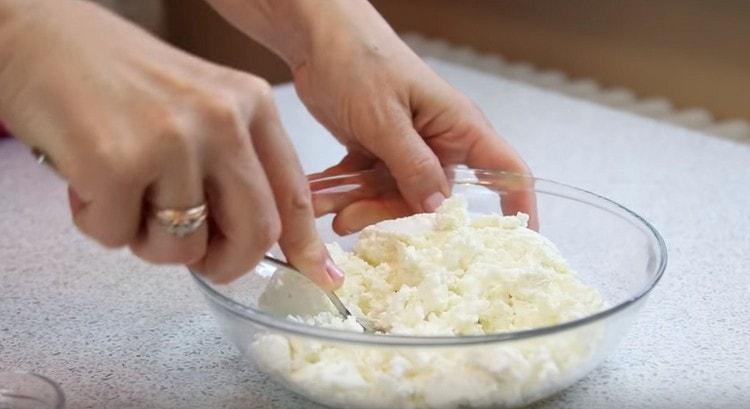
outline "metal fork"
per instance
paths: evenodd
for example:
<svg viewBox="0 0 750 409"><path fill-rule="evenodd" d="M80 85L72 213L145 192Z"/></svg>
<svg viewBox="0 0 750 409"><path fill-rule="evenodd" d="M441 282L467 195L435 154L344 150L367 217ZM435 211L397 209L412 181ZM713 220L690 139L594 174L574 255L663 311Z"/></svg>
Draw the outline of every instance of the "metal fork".
<svg viewBox="0 0 750 409"><path fill-rule="evenodd" d="M349 316L353 316L359 325L368 333L385 332L386 330L369 319L365 317L357 316L351 313L338 296L332 291L321 289L322 292L327 296L338 312L346 320ZM274 257L272 255L266 254L263 259L282 266L299 274L303 274L290 264Z"/></svg>

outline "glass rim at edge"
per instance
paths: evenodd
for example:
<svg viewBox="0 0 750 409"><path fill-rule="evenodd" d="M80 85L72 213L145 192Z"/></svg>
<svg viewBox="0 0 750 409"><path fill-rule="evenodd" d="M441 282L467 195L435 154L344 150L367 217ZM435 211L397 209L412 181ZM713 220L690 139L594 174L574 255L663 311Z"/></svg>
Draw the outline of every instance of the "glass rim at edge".
<svg viewBox="0 0 750 409"><path fill-rule="evenodd" d="M51 387L54 391L57 401L52 403L56 404L55 405L54 409L64 409L66 401L65 395L60 385L56 382L50 378L44 375L34 372L30 371L18 370L7 370L5 371L0 371L0 374L13 375L17 375L27 377L37 378L47 385Z"/></svg>
<svg viewBox="0 0 750 409"><path fill-rule="evenodd" d="M590 191L547 179L485 169L454 168L453 171L468 171L475 175L479 171L485 176L489 175L504 177L524 178L533 182L542 182L573 190L606 202L621 210L641 224L650 234L650 238L657 244L659 261L655 273L649 282L633 296L619 303L596 313L574 320L554 325L523 330L481 335L453 336L417 336L386 334L372 334L318 327L280 318L240 303L220 293L209 284L197 273L191 270L191 275L205 294L229 313L256 324L272 328L292 335L310 337L328 341L374 345L384 345L418 347L450 346L486 344L515 341L559 333L599 321L626 309L648 295L661 278L666 268L668 255L666 245L661 235L651 224L638 214L610 199ZM361 175L363 171L310 180L315 182L341 179ZM469 185L475 181L458 182Z"/></svg>

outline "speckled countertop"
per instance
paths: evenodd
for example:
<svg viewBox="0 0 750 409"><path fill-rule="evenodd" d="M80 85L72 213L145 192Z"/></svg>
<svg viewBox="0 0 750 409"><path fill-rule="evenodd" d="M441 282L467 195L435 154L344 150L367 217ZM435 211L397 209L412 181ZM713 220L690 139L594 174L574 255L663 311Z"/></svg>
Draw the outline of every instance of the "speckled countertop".
<svg viewBox="0 0 750 409"><path fill-rule="evenodd" d="M500 131L517 147L538 175L586 188L614 199L644 216L662 232L671 253L668 270L620 348L599 368L575 386L536 407L541 408L737 408L750 406L750 141L724 140L612 110L433 60L431 64L452 83L475 99ZM316 405L285 391L261 374L244 367L233 347L222 337L201 296L186 272L179 268L154 268L121 251L104 251L80 236L70 224L64 185L48 171L36 165L17 141L5 140L0 143L0 369L26 369L46 374L61 383L71 408L310 408ZM283 119L309 172L336 162L343 150L309 116L289 86L281 86L276 93Z"/></svg>

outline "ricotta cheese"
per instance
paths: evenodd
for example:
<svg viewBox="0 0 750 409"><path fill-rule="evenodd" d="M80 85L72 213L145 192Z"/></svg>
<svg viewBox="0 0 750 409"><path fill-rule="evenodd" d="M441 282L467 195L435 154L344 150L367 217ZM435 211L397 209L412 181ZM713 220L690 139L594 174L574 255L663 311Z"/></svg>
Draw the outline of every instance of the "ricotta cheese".
<svg viewBox="0 0 750 409"><path fill-rule="evenodd" d="M389 329L390 334L421 336L458 336L490 334L548 326L587 316L604 308L604 303L598 292L580 281L552 242L526 227L528 216L521 213L514 216L486 215L470 217L464 197L455 196L445 201L435 214L422 214L378 223L363 230L350 253L334 243L328 246L334 261L347 274L345 284L336 292L355 315L365 316ZM588 368L600 338L598 329L592 327L519 341L454 347L416 348L345 344L267 333L258 335L250 348L260 365L301 393L332 406L364 408L439 408L513 406L531 401L566 384ZM331 310L320 309L321 301L310 298L305 304L318 306L316 314L305 314L299 307L287 312L290 319L313 325L358 332L363 331L352 316L345 320ZM271 308L274 299L298 281L289 278L273 280L263 297Z"/></svg>

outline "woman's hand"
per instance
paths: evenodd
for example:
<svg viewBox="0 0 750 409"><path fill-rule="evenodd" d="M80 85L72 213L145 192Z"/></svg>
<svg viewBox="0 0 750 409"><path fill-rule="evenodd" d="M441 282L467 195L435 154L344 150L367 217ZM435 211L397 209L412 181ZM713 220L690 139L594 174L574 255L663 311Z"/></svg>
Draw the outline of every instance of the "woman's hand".
<svg viewBox="0 0 750 409"><path fill-rule="evenodd" d="M406 46L367 2L358 0L291 0L280 5L260 0L246 2L244 9L234 8L238 2L231 0L208 0L236 25L280 54L292 68L297 92L312 114L346 146L349 152L340 164L316 176L327 176L385 165L395 178L400 195L386 194L378 198L351 202L316 200L317 213L338 213L333 226L339 232L351 232L382 219L414 212L433 211L450 192L442 166L456 164L528 174L530 170L510 145L498 136L480 110L467 98L443 80ZM537 225L534 195L528 190L507 195L502 199L505 213L529 212L531 228ZM263 30L265 21L274 21L274 26ZM262 9L262 18L257 18L257 9Z"/></svg>
<svg viewBox="0 0 750 409"><path fill-rule="evenodd" d="M323 287L334 288L343 278L333 264L314 228L314 216L307 183L297 158L280 123L267 82L259 78L205 62L161 43L136 27L85 1L4 1L0 2L0 62L0 116L11 131L26 143L47 153L69 185L71 210L78 229L108 247L129 246L135 254L150 262L187 264L220 283L231 280L252 268L277 240L290 261ZM184 238L172 234L151 216L155 209L185 209L204 203L208 204L209 222Z"/></svg>
<svg viewBox="0 0 750 409"><path fill-rule="evenodd" d="M315 56L294 70L295 85L299 95L313 115L331 131L349 152L339 164L315 176L320 177L385 166L395 178L400 194L386 193L377 197L348 202L339 200L315 200L317 214L336 213L334 228L340 233L357 231L368 225L387 218L400 217L416 212L433 212L451 192L442 166L458 164L528 174L530 170L509 144L499 137L476 105L442 79L396 37L370 42L356 42L339 51L328 49L325 55ZM504 196L503 209L507 214L522 211L530 214L530 227L537 227L534 195L528 190Z"/></svg>

